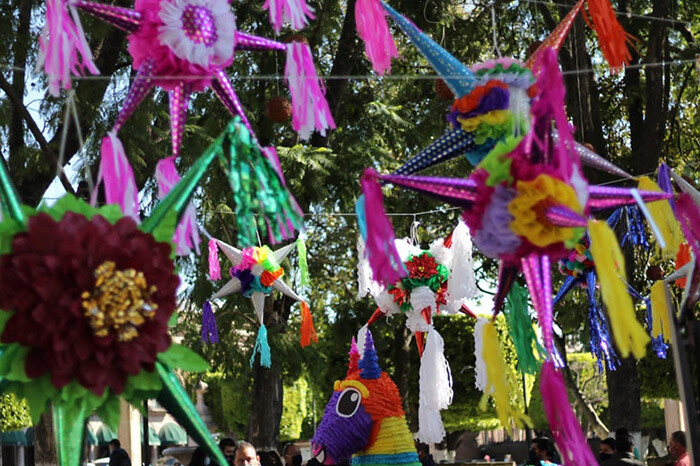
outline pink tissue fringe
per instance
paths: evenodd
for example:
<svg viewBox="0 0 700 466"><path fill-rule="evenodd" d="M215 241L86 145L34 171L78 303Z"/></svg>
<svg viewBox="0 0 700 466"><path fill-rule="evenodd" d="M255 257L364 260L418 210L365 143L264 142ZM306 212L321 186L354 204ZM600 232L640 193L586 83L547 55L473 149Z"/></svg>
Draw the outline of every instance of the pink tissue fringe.
<svg viewBox="0 0 700 466"><path fill-rule="evenodd" d="M289 23L293 29L298 30L303 29L308 24L308 20L314 19L313 9L309 7L304 0L267 0L263 6L263 10L269 10L269 19L276 35L280 33L283 23Z"/></svg>
<svg viewBox="0 0 700 466"><path fill-rule="evenodd" d="M362 190L365 198L365 212L367 231L367 236L365 248L372 271L374 280L385 285L392 285L401 279L404 271L401 259L395 245L395 236L392 225L385 213L381 187L378 182L378 173L373 169L369 168L364 171L361 181Z"/></svg>
<svg viewBox="0 0 700 466"><path fill-rule="evenodd" d="M285 78L290 89L293 116L292 123L294 130L298 132L300 137L305 140L309 138L314 129L325 135L327 129L335 129L335 124L325 97L325 89L317 75L311 51L308 45L298 42L288 44L285 72Z"/></svg>
<svg viewBox="0 0 700 466"><path fill-rule="evenodd" d="M568 466L598 465L587 443L575 414L570 406L566 387L562 376L555 368L551 361L546 361L542 367L540 389L544 408L552 433L555 442L562 456L563 465Z"/></svg>
<svg viewBox="0 0 700 466"><path fill-rule="evenodd" d="M699 208L693 201L691 196L686 193L682 193L675 199L675 214L685 237L695 257L700 257L700 236L697 229L700 224L700 212Z"/></svg>
<svg viewBox="0 0 700 466"><path fill-rule="evenodd" d="M193 204L190 201L178 225L174 234L173 241L176 246L178 255L188 255L194 248L196 255L200 254L200 239L198 226L196 220L196 211ZM159 161L156 168L156 178L158 186L158 192L159 198L163 199L180 180L180 177L175 166L174 157L169 157Z"/></svg>
<svg viewBox="0 0 700 466"><path fill-rule="evenodd" d="M104 182L105 199L107 204L119 204L124 215L133 218L136 222L140 222L138 198L138 191L135 181L133 171L126 156L122 143L114 133L110 132L102 141L101 148L101 157L97 183L90 202L95 205L99 183Z"/></svg>
<svg viewBox="0 0 700 466"><path fill-rule="evenodd" d="M83 75L88 71L93 74L100 73L95 65L76 10L64 0L47 0L46 22L40 37L40 48L37 68L43 68L48 77L50 95L58 97L62 88L67 90L71 88L71 75Z"/></svg>
<svg viewBox="0 0 700 466"><path fill-rule="evenodd" d="M208 245L208 252L209 274L209 280L216 281L221 279L221 272L219 260L218 255L218 245L216 239L210 238Z"/></svg>
<svg viewBox="0 0 700 466"><path fill-rule="evenodd" d="M355 17L358 34L365 44L365 50L374 69L379 75L383 75L391 69L391 60L398 57L398 52L393 38L390 32L386 17L387 13L384 9L380 0L357 0L355 7Z"/></svg>

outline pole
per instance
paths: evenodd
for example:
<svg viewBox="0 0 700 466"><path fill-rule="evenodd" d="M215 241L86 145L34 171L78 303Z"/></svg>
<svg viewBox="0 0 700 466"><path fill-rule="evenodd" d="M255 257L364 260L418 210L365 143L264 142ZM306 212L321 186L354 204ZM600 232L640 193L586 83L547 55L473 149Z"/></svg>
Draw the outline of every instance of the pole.
<svg viewBox="0 0 700 466"><path fill-rule="evenodd" d="M142 416L143 422L143 450L144 452L142 456L143 465L150 466L151 462L149 431L149 411L148 400L144 400L144 405L145 415Z"/></svg>

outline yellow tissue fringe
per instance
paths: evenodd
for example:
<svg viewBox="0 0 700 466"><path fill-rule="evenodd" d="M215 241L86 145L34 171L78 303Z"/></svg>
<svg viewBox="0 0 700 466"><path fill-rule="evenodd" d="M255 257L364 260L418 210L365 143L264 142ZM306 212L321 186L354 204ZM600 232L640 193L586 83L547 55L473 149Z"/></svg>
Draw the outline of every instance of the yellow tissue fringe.
<svg viewBox="0 0 700 466"><path fill-rule="evenodd" d="M508 373L511 369L507 365L501 349L494 323L490 320L483 328L483 358L487 371L487 384L479 406L485 411L487 401L490 395L494 401L498 418L504 428L510 428L512 423L522 428L524 423L532 428L532 423L529 417L523 413L519 412L517 408L510 403L512 398L509 392Z"/></svg>
<svg viewBox="0 0 700 466"><path fill-rule="evenodd" d="M674 215L670 204L668 200L648 202L646 205L653 219L666 243L666 247L663 251L663 257L674 259L679 251L680 244L685 240L679 224ZM662 191L657 184L647 176L643 176L639 178L638 190L658 192Z"/></svg>
<svg viewBox="0 0 700 466"><path fill-rule="evenodd" d="M627 357L632 353L638 360L646 354L646 346L650 338L635 316L632 300L627 290L625 260L614 233L605 222L589 220L588 227L591 243L591 252L600 284L601 294L607 309L611 327L616 344L622 357Z"/></svg>
<svg viewBox="0 0 700 466"><path fill-rule="evenodd" d="M664 281L657 281L651 288L650 296L652 317L653 322L652 327L652 336L655 338L663 334L664 341L670 342L670 336L671 326L669 317L668 302L666 298L667 295Z"/></svg>

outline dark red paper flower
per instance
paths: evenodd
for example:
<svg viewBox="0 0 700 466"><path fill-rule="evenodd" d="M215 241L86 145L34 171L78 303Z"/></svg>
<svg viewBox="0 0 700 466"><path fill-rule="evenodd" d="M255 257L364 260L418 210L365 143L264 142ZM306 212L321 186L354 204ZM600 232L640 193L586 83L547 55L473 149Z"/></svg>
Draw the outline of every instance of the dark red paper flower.
<svg viewBox="0 0 700 466"><path fill-rule="evenodd" d="M410 261L404 263L408 269L410 278L415 278L419 279L424 278L429 278L437 273L437 264L434 257L426 253L424 253L418 256L414 256Z"/></svg>
<svg viewBox="0 0 700 466"><path fill-rule="evenodd" d="M122 392L128 376L137 374L143 369L152 370L158 353L166 350L171 342L167 332L169 319L176 307L176 291L179 283L170 254L170 246L139 230L131 218L122 218L113 225L99 214L90 220L79 214L68 212L57 222L44 212L29 218L27 231L13 237L12 252L0 257L0 309L15 311L0 337L3 343L17 343L30 348L25 364L26 373L31 379L49 373L54 386L61 389L74 379L100 396L107 386L117 394ZM122 271L108 285L133 277L142 282L146 300L147 318L140 320L134 332L121 333L114 328L100 332L90 324L96 322L86 315L85 297L102 291L96 284L96 270L102 265L110 262L115 265L100 269ZM121 300L124 293L114 293Z"/></svg>

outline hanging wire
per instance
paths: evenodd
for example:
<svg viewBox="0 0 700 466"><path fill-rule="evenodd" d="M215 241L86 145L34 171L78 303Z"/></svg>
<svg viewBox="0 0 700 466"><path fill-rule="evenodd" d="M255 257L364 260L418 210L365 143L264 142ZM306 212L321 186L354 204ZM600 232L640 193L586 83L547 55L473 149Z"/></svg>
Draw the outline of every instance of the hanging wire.
<svg viewBox="0 0 700 466"><path fill-rule="evenodd" d="M492 2L490 6L491 10L492 32L493 50L498 57L498 58L502 58L501 53L499 49L498 42L497 27L495 7L495 2Z"/></svg>

